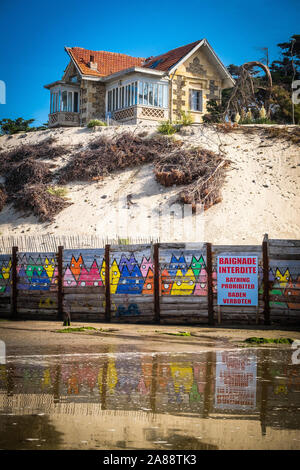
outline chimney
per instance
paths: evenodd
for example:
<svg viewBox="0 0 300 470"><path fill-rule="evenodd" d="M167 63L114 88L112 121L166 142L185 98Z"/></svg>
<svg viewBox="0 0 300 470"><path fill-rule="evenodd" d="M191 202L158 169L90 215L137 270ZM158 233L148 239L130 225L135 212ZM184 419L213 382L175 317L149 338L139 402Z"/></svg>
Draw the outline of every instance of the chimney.
<svg viewBox="0 0 300 470"><path fill-rule="evenodd" d="M95 61L95 59L93 55L90 55L90 59L89 66L91 70L97 70L98 65Z"/></svg>

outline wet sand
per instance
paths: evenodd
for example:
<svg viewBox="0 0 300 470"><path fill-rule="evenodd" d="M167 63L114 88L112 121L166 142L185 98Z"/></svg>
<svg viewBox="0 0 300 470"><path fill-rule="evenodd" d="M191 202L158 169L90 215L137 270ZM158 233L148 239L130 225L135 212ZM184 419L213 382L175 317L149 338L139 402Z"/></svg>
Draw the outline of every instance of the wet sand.
<svg viewBox="0 0 300 470"><path fill-rule="evenodd" d="M279 338L288 338L300 340L300 328L290 327L258 326L260 327L246 326L237 328L229 327L192 326L176 325L177 326L151 324L147 325L140 324L94 323L72 322L70 328L79 328L84 326L93 327L97 329L83 332L60 333L56 331L64 328L61 321L22 321L0 320L0 339L6 343L6 355L65 354L106 353L117 346L119 351L166 352L174 353L197 352L208 350L224 349L250 346L243 342L250 337ZM290 348L290 345L283 345L269 344L264 347ZM184 331L189 332L192 336L177 336L175 334Z"/></svg>

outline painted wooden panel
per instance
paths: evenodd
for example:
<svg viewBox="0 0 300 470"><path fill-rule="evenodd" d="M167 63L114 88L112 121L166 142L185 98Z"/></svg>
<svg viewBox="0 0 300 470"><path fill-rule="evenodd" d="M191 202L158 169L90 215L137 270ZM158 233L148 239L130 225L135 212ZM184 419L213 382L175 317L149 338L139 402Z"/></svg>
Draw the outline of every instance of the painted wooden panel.
<svg viewBox="0 0 300 470"><path fill-rule="evenodd" d="M63 250L63 287L102 287L104 284L105 272L104 249L81 249L75 250L73 249Z"/></svg>
<svg viewBox="0 0 300 470"><path fill-rule="evenodd" d="M122 321L125 319L133 318L140 319L145 317L151 322L154 316L154 274L153 251L153 246L149 244L137 245L112 246L110 249L110 280L111 302L111 317L113 321Z"/></svg>
<svg viewBox="0 0 300 470"><path fill-rule="evenodd" d="M299 321L300 319L300 260L277 260L271 258L269 263L270 265L270 274L269 278L270 282L270 288L269 292L270 296L271 319L275 313L276 309L286 309L295 310L299 315ZM285 248L285 245L282 249L284 254ZM298 249L299 253L300 249Z"/></svg>
<svg viewBox="0 0 300 470"><path fill-rule="evenodd" d="M57 266L56 253L52 252L45 253L25 252L18 252L17 257L17 277L18 275L17 287L18 291L28 290L33 292L36 291L46 291L57 290Z"/></svg>
<svg viewBox="0 0 300 470"><path fill-rule="evenodd" d="M0 254L0 295L2 296L9 295L11 290L11 255L2 254L1 256Z"/></svg>
<svg viewBox="0 0 300 470"><path fill-rule="evenodd" d="M186 244L160 244L159 253L160 289L160 295L163 299L164 296L183 296L188 298L190 302L195 302L199 296L207 297L207 281L206 258L206 245L201 243L188 243Z"/></svg>

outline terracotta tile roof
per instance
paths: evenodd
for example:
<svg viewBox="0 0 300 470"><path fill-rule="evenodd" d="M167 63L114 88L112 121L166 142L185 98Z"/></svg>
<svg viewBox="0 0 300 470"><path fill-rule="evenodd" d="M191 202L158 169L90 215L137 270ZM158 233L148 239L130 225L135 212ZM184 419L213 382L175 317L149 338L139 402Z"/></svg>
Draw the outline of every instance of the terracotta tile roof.
<svg viewBox="0 0 300 470"><path fill-rule="evenodd" d="M168 52L158 56L149 58L143 66L147 68L151 68L157 70L163 71L167 71L171 68L178 62L187 54L198 44L202 41L200 40L189 44L172 50Z"/></svg>
<svg viewBox="0 0 300 470"><path fill-rule="evenodd" d="M134 66L142 66L145 59L129 56L124 54L101 51L94 51L85 49L78 47L71 48L65 48L76 63L82 74L94 76L106 76ZM97 70L93 70L89 67L90 57L94 56L94 62L97 63Z"/></svg>
<svg viewBox="0 0 300 470"><path fill-rule="evenodd" d="M149 58L148 59L129 56L124 54L108 52L106 51L97 51L89 50L78 47L66 48L66 49L77 65L83 75L98 76L100 77L107 76L125 69L135 66L143 67L161 71L167 71L171 68L202 41L200 40L190 44L177 48L158 56ZM91 56L95 57L93 62L97 63L97 70L91 69L89 65Z"/></svg>

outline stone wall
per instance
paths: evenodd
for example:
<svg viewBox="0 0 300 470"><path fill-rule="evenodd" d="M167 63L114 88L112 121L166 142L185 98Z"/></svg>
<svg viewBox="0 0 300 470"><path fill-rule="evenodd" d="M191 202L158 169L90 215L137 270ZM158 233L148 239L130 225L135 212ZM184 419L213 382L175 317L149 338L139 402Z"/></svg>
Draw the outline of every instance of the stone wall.
<svg viewBox="0 0 300 470"><path fill-rule="evenodd" d="M190 103L189 93L191 89L201 90L203 98L203 107L202 112L198 111L191 111L194 122L202 122L203 116L207 111L207 101L211 99L219 100L221 98L222 82L222 78L219 73L214 64L212 64L208 55L203 49L197 51L181 65L178 68L172 82L172 95L170 99L171 116L174 121L181 117L181 111L186 112L190 111Z"/></svg>
<svg viewBox="0 0 300 470"><path fill-rule="evenodd" d="M105 88L105 84L101 82L96 82L88 80L81 80L80 97L80 103L81 125L87 125L91 119L96 119L105 120L105 96L106 92Z"/></svg>

